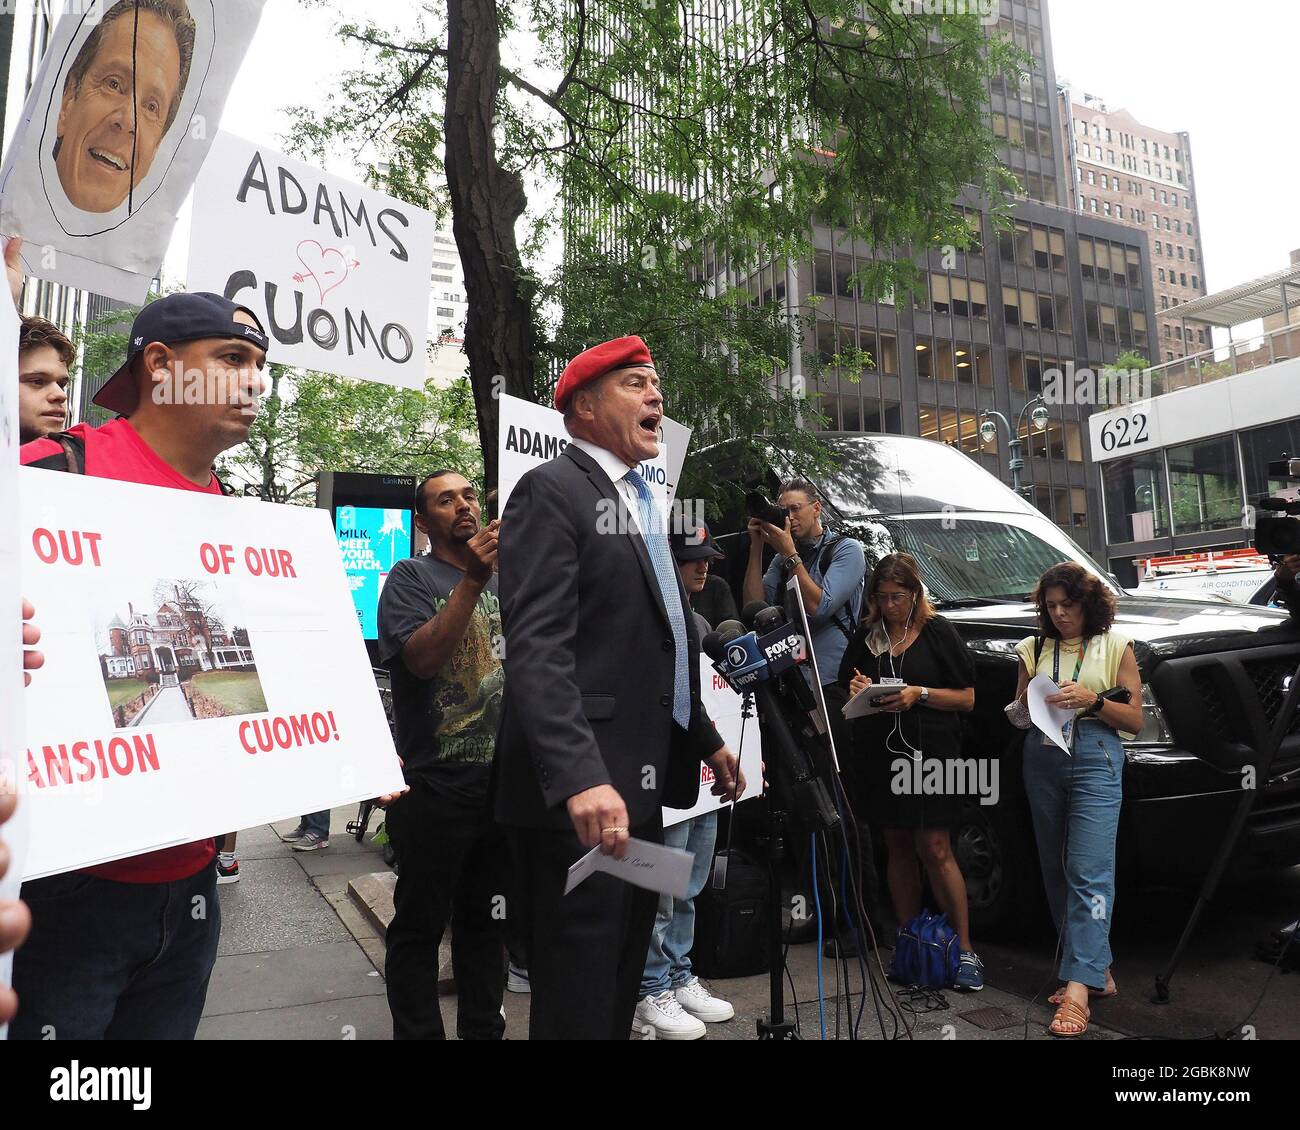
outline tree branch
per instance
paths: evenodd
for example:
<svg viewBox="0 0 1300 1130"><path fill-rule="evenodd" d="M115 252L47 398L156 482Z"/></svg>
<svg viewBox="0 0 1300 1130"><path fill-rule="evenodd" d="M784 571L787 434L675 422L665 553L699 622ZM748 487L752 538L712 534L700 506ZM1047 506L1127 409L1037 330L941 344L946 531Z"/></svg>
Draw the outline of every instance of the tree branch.
<svg viewBox="0 0 1300 1130"><path fill-rule="evenodd" d="M555 99L561 98L573 80L579 67L584 47L587 16L585 0L575 0L576 4L578 20L574 53L570 65L555 91Z"/></svg>

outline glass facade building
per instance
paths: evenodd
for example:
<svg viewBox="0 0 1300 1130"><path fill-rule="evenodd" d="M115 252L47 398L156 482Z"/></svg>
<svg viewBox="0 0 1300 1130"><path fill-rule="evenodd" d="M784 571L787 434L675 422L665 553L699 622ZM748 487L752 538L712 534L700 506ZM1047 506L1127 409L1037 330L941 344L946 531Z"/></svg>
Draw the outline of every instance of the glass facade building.
<svg viewBox="0 0 1300 1130"><path fill-rule="evenodd" d="M995 231L986 202L971 189L955 203L974 237L966 250L936 247L916 259L922 277L919 291L868 303L856 292L851 279L871 259L898 253L854 240L813 217L811 258L738 272L705 254L704 276L720 287L743 287L761 302L776 302L814 318L799 356L777 380L804 373L804 387L834 431L895 433L926 437L957 447L1004 481L1009 481L1005 432L994 445L980 442L980 413L994 409L1015 425L1025 407L1045 390L1054 372L1099 371L1129 349L1149 356L1155 340L1150 252L1146 232L1072 209L1046 0L1002 0L996 31L1008 36L1033 59L1024 81L991 80L984 109L994 136L1006 140L999 156L1018 181L1019 193L1009 204L1011 228ZM1093 397L1067 404L1054 396L1045 430L1022 426L1025 494L1089 550L1104 550L1100 497L1086 438ZM565 222L571 229L599 235L595 214L580 200L565 198ZM827 363L850 352L867 354L867 363L851 373ZM717 5L714 16L731 19L730 9Z"/></svg>
<svg viewBox="0 0 1300 1130"><path fill-rule="evenodd" d="M803 348L824 362L854 347L870 355L872 364L853 374L824 366L808 385L834 430L895 432L931 438L957 447L1008 482L1005 432L994 445L980 442L980 415L986 408L1001 412L1013 425L1053 372L1101 371L1129 349L1150 356L1154 324L1149 243L1144 233L1100 216L1078 214L1060 194L1069 191L1046 3L1003 0L997 29L1033 56L1033 71L1020 87L999 80L990 84L988 110L995 135L1008 139L1002 157L1024 193L1011 202L1012 228L995 232L984 202L972 195L957 202L975 238L967 251L935 249L916 261L924 273L920 293L864 304L853 292L848 280L874 252L826 226L814 225L814 259L798 266L796 306L816 296L816 323ZM1104 550L1100 499L1086 438L1092 403L1061 403L1054 397L1045 431L1023 426L1026 492L1036 506L1089 550ZM759 296L784 294L784 278L762 273L743 283Z"/></svg>

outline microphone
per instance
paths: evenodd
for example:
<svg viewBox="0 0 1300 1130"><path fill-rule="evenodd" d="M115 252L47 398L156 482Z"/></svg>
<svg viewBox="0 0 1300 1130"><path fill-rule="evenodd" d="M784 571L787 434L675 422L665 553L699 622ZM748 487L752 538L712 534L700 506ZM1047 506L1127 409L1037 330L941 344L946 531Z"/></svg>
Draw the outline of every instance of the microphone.
<svg viewBox="0 0 1300 1130"><path fill-rule="evenodd" d="M758 600L747 602L741 612L741 620L746 628L754 629L756 616L766 609L770 607L766 601Z"/></svg>
<svg viewBox="0 0 1300 1130"><path fill-rule="evenodd" d="M732 619L721 623L718 628L706 634L701 641L701 649L717 664L725 663L727 645L743 634L743 626Z"/></svg>
<svg viewBox="0 0 1300 1130"><path fill-rule="evenodd" d="M810 727L807 716L813 705L806 682L793 668L803 660L806 646L802 634L786 624L782 610L757 601L748 603L741 615L745 622L764 630L762 637L735 620L724 621L704 637L701 646L734 691L754 694L764 731L768 762L786 802L808 830L816 831L835 827L840 822L831 797L801 742L817 741L816 734ZM796 705L795 725L785 717L786 704L792 699Z"/></svg>

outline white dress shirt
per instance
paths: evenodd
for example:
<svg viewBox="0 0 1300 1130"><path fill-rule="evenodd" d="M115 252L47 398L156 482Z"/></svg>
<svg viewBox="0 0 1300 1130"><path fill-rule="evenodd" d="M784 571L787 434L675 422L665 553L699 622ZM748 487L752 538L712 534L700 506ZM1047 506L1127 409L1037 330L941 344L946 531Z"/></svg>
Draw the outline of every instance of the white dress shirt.
<svg viewBox="0 0 1300 1130"><path fill-rule="evenodd" d="M570 443L591 457L620 495L629 513L634 532L641 533L639 521L639 497L634 487L625 477L628 471L637 469L625 464L619 456L586 440L570 436Z"/></svg>

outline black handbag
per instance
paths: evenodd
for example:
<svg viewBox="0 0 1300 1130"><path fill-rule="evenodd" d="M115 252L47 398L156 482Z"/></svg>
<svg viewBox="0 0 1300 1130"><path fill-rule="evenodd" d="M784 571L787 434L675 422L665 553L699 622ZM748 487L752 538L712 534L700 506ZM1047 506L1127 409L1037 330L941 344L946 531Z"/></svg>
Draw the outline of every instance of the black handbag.
<svg viewBox="0 0 1300 1130"><path fill-rule="evenodd" d="M733 848L732 852L720 851L717 858L726 860L726 885L721 890L714 888L710 879L695 901L695 936L691 956L692 969L699 976L711 979L750 976L765 973L769 970L769 898L768 875L764 867Z"/></svg>

